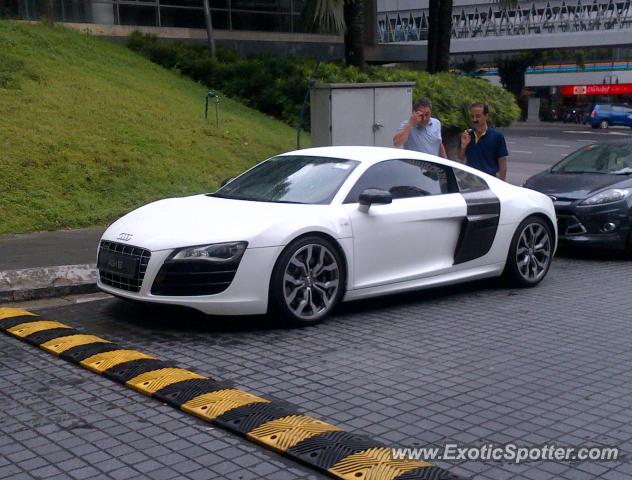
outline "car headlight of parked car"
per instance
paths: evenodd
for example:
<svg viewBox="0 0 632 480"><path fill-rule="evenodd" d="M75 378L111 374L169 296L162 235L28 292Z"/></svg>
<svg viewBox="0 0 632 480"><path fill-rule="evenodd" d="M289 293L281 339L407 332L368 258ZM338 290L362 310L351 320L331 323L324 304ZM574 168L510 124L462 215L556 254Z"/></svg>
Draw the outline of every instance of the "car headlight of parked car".
<svg viewBox="0 0 632 480"><path fill-rule="evenodd" d="M177 250L170 256L169 261L193 261L197 260L218 263L227 263L238 262L247 248L248 242L241 241L239 242L234 242L214 244L199 246L182 248Z"/></svg>
<svg viewBox="0 0 632 480"><path fill-rule="evenodd" d="M628 189L609 189L605 191L596 194L581 202L580 205L587 206L599 205L604 204L616 202L624 199L628 197L632 191Z"/></svg>

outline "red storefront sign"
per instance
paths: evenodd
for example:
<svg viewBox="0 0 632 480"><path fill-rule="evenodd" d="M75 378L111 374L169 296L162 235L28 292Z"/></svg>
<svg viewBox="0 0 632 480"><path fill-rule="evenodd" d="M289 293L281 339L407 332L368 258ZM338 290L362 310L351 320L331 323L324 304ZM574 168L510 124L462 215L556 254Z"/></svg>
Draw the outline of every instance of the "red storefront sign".
<svg viewBox="0 0 632 480"><path fill-rule="evenodd" d="M570 85L561 87L561 92L563 96L586 95L611 95L632 94L632 84L595 84L593 85Z"/></svg>

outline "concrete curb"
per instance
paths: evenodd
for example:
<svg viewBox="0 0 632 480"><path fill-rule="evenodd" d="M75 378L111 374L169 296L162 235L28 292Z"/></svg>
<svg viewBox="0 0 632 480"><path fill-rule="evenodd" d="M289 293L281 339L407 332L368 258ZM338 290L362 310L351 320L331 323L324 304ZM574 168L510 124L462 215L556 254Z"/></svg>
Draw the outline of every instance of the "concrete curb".
<svg viewBox="0 0 632 480"><path fill-rule="evenodd" d="M95 264L85 264L83 265L73 265L23 269L19 270L11 270L0 272L0 302L14 302L47 298L76 294L93 293L98 291L96 286L97 272Z"/></svg>

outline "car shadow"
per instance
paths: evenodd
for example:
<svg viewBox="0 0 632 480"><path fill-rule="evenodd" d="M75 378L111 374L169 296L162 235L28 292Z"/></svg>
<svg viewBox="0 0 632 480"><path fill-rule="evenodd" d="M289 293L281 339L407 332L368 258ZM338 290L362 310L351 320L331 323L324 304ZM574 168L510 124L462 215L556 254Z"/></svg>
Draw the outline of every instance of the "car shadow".
<svg viewBox="0 0 632 480"><path fill-rule="evenodd" d="M272 315L228 316L208 315L193 309L179 306L148 304L118 298L108 301L103 313L119 322L124 322L130 326L144 330L201 333L229 333L238 332L242 333L266 331L270 332L306 328L318 328L329 322L342 321L345 316L361 313L378 313L384 310L422 303L431 300L443 299L469 293L483 293L488 290L511 289L505 285L501 278L489 278L459 284L400 293L341 303L324 323L311 326L299 327L289 325L279 318Z"/></svg>
<svg viewBox="0 0 632 480"><path fill-rule="evenodd" d="M571 259L610 261L632 261L632 255L624 251L608 249L596 248L592 247L588 248L581 248L577 247L560 245L556 253L556 257Z"/></svg>
<svg viewBox="0 0 632 480"><path fill-rule="evenodd" d="M416 304L430 300L442 299L464 294L465 293L482 292L493 289L506 288L501 278L489 278L481 280L471 281L454 285L439 287L434 287L422 290L418 290L402 293L392 294L371 298L343 303L336 310L334 316L367 312L377 312L385 309Z"/></svg>
<svg viewBox="0 0 632 480"><path fill-rule="evenodd" d="M131 326L157 331L173 331L210 333L235 332L243 332L267 330L276 330L286 328L281 320L270 315L230 316L207 315L194 309L180 306L148 304L117 298L109 301L103 313L119 322L124 322Z"/></svg>

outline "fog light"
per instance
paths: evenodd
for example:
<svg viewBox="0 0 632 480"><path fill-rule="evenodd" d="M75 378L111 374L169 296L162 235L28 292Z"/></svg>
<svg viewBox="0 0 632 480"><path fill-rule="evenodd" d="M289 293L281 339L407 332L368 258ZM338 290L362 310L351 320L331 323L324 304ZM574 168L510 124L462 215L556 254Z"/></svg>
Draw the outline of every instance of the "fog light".
<svg viewBox="0 0 632 480"><path fill-rule="evenodd" d="M616 224L612 222L605 222L602 227L602 230L605 232L611 232L615 230L616 228Z"/></svg>

